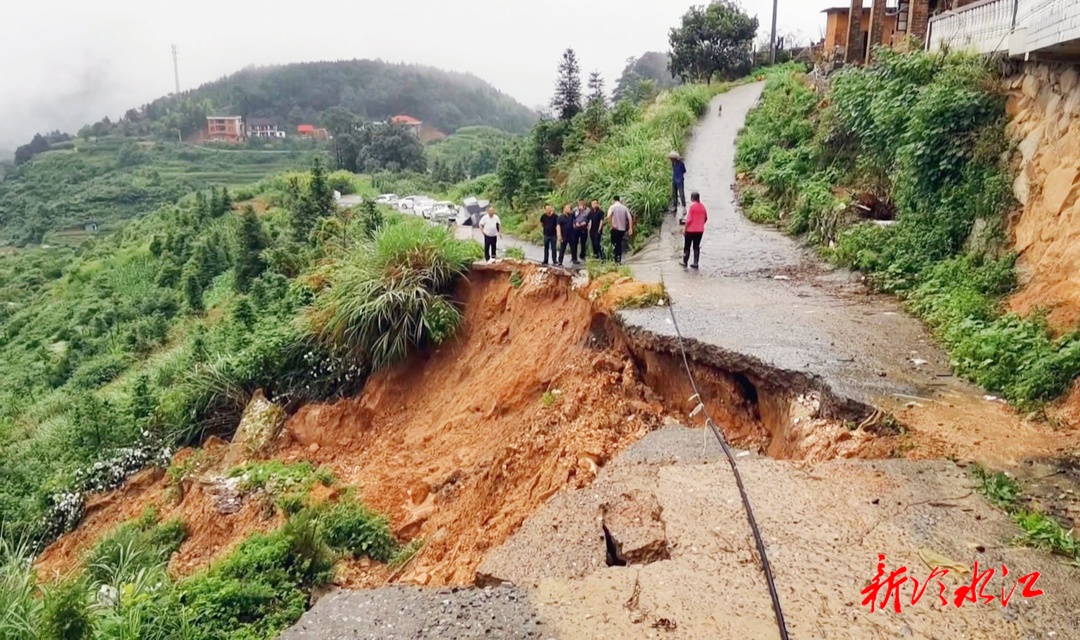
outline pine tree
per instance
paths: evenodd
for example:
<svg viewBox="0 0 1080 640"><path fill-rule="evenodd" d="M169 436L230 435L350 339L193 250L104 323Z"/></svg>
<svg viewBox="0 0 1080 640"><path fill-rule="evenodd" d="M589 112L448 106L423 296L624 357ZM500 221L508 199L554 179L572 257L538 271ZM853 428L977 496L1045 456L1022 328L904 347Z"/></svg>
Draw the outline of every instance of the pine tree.
<svg viewBox="0 0 1080 640"><path fill-rule="evenodd" d="M370 238L373 238L378 230L383 226L384 220L383 215L373 199L367 198L362 201L360 222L365 235Z"/></svg>
<svg viewBox="0 0 1080 640"><path fill-rule="evenodd" d="M588 101L589 106L596 103L606 106L606 100L604 86L604 81L599 71L592 71L588 83L589 94Z"/></svg>
<svg viewBox="0 0 1080 640"><path fill-rule="evenodd" d="M137 378L130 402L130 411L136 426L140 429L145 428L149 422L154 410L156 404L151 391L148 377L145 375L141 375Z"/></svg>
<svg viewBox="0 0 1080 640"><path fill-rule="evenodd" d="M233 206L233 202L231 196L228 191L226 187L222 187L221 194L221 201L222 213L223 215L228 213L232 210Z"/></svg>
<svg viewBox="0 0 1080 640"><path fill-rule="evenodd" d="M233 319L243 328L249 330L254 326L256 317L254 309L250 301L247 296L239 296L234 303L232 310Z"/></svg>
<svg viewBox="0 0 1080 640"><path fill-rule="evenodd" d="M220 217L223 213L223 209L221 195L215 187L211 187L211 194L209 202L209 213L211 217L216 218Z"/></svg>
<svg viewBox="0 0 1080 640"><path fill-rule="evenodd" d="M235 271L235 282L237 290L241 292L247 292L253 280L259 276L265 268L265 263L261 255L267 244L265 232L253 208L249 205L243 208L240 218L240 226L238 231L234 255Z"/></svg>
<svg viewBox="0 0 1080 640"><path fill-rule="evenodd" d="M592 71L588 82L589 94L588 101L584 116L585 122L585 129L590 139L595 140L600 140L607 134L609 118L606 99L604 93L604 81L599 71Z"/></svg>
<svg viewBox="0 0 1080 640"><path fill-rule="evenodd" d="M308 186L306 190L299 198L294 208L292 216L294 239L301 242L305 242L309 240L320 218L332 215L334 211L333 191L327 180L325 170L317 158L313 165Z"/></svg>
<svg viewBox="0 0 1080 640"><path fill-rule="evenodd" d="M196 217L196 221L199 223L203 222L210 214L211 207L202 191L197 191L195 195L195 205L194 210Z"/></svg>
<svg viewBox="0 0 1080 640"><path fill-rule="evenodd" d="M563 55L558 70L555 95L552 101L552 108L561 120L569 121L576 115L582 111L582 100L580 70L575 51L571 48L567 48Z"/></svg>
<svg viewBox="0 0 1080 640"><path fill-rule="evenodd" d="M198 276L197 269L189 269L185 268L182 278L181 284L184 298L187 309L193 313L201 313L204 309L202 297L203 297L203 288Z"/></svg>

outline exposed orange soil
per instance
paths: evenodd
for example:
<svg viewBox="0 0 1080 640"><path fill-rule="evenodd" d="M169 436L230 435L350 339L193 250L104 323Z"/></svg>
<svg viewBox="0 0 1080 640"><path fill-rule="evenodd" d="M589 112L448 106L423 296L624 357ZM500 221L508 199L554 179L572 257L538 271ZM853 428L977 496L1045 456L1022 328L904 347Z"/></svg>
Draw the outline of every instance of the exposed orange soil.
<svg viewBox="0 0 1080 640"><path fill-rule="evenodd" d="M540 270L526 269L523 287L515 290L504 272L474 272L460 292L466 318L460 334L445 349L371 378L361 396L331 404L303 407L286 425L286 443L274 456L287 460L305 459L331 467L343 483L357 485L364 502L390 516L401 538L422 537L427 543L401 579L424 584L469 584L486 550L504 541L543 501L562 488L583 486L592 480L599 465L661 423L664 411L659 399L642 383L630 358L614 350L589 347L591 303Z"/></svg>
<svg viewBox="0 0 1080 640"><path fill-rule="evenodd" d="M939 459L949 457L976 461L996 467L1014 466L1025 460L1059 456L1080 448L1080 433L1074 429L1060 428L1040 417L1026 417L1017 414L1016 410L1003 402L983 400L981 396L945 391L927 399L904 402L894 401L893 406L883 405L884 409L891 411L899 421L911 428L902 438L898 453L909 459Z"/></svg>
<svg viewBox="0 0 1080 640"><path fill-rule="evenodd" d="M281 524L281 517L257 501L245 500L238 512L227 516L219 515L205 479L213 471L224 472L219 463L229 445L215 439L204 447L207 459L206 468L184 484L182 495L173 487L163 471L151 469L139 473L118 490L88 498L85 517L77 529L61 538L45 549L36 562L37 573L44 581L64 576L79 568L86 553L94 544L121 524L138 517L148 508L156 508L161 522L180 517L188 526L188 537L170 560L169 569L173 576L184 576L206 566L253 533L274 529ZM178 461L191 454L191 450L183 450L174 459Z"/></svg>
<svg viewBox="0 0 1080 640"><path fill-rule="evenodd" d="M473 272L458 292L465 316L460 333L440 351L416 356L403 365L373 377L359 396L332 404L305 406L288 422L271 456L288 461L307 460L331 467L342 485L356 485L367 504L390 517L396 532L405 539L424 537L426 545L401 578L433 584L468 584L485 550L504 541L536 507L559 489L587 485L602 463L664 421L661 400L642 383L629 356L612 345L602 348L589 345L590 326L595 314L616 307L618 297L639 295L647 288L627 281L608 286L595 281L589 291L572 291L560 276L523 266L524 284L514 289L507 270ZM173 575L188 575L218 558L252 533L278 527L282 517L257 501L245 499L239 513L224 516L217 511L209 482L226 471L222 460L229 445L217 441L206 444L206 464L185 484L181 502L162 471L142 473L119 490L91 498L83 524L45 550L38 560L39 575L46 579L75 570L93 544L121 524L154 506L163 520L179 517L187 521L190 534L169 565ZM392 576L385 566L358 560L338 566L338 583L356 587L383 583Z"/></svg>

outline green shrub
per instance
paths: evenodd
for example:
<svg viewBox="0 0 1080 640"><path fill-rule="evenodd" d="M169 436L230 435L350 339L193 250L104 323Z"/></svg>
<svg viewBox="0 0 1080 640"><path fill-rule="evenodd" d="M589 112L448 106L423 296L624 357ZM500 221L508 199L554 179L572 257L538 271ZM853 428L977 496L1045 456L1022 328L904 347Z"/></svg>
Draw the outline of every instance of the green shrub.
<svg viewBox="0 0 1080 640"><path fill-rule="evenodd" d="M201 640L261 638L273 637L298 619L306 609L309 589L329 579L333 559L320 534L318 522L306 511L291 518L281 530L267 534L256 534L246 540L219 563L180 584L186 605L195 613L193 638Z"/></svg>
<svg viewBox="0 0 1080 640"><path fill-rule="evenodd" d="M86 555L84 562L91 583L118 586L130 581L140 572L144 572L167 563L172 553L176 551L187 537L186 523L179 519L157 524L155 515L122 524L107 536L96 543Z"/></svg>
<svg viewBox="0 0 1080 640"><path fill-rule="evenodd" d="M382 229L371 243L363 244L333 266L326 276L333 285L317 298L308 319L307 328L312 339L348 353L355 360L369 364L373 370L401 361L411 348L435 344L444 339L460 319L460 313L449 302L446 296L457 279L479 254L475 243L455 240L445 229L431 226L420 220L409 219Z"/></svg>
<svg viewBox="0 0 1080 640"><path fill-rule="evenodd" d="M988 64L976 56L878 50L873 65L846 69L833 76L826 96L819 96L794 73L772 75L738 142L737 168L755 184L742 189L744 209L751 220L772 222L790 213L787 229L828 247L824 254L835 262L864 271L874 288L906 297L908 308L924 318L948 349L957 372L1020 405L1038 404L1060 395L1080 372L1080 338L1072 334L1054 339L1041 316L1002 315L1001 299L1015 286L1014 257L1001 257L1003 218L1013 205L1003 100ZM896 206L895 225L851 224L842 190L871 194ZM977 220L985 221L988 230L973 243Z"/></svg>
<svg viewBox="0 0 1080 640"><path fill-rule="evenodd" d="M360 503L353 500L343 500L322 509L319 513L319 517L327 543L335 550L347 553L355 557L368 557L381 562L388 562L398 550L398 544L390 530L388 520L384 517L368 509Z"/></svg>
<svg viewBox="0 0 1080 640"><path fill-rule="evenodd" d="M40 630L41 637L48 640L87 640L93 637L89 592L86 583L79 579L65 581L47 590L45 594Z"/></svg>

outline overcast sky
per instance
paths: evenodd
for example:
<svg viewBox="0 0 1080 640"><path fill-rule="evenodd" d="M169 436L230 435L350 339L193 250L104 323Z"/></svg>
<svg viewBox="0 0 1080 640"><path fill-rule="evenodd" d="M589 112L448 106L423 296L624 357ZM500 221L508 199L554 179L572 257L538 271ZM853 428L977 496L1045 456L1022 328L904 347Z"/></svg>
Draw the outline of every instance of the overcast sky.
<svg viewBox="0 0 1080 640"><path fill-rule="evenodd" d="M558 60L564 47L575 47L584 72L600 70L610 85L619 75L627 58L651 50L667 50L667 32L694 1L680 0L309 0L302 2L247 2L228 0L5 0L0 27L0 151L27 142L34 132L58 129L72 131L105 115L112 117L173 90L171 43L179 46L181 88L189 89L247 66L305 61L368 58L425 64L475 74L532 108L548 102ZM817 40L824 30L824 7L845 4L844 0L779 0L779 31ZM742 0L743 6L769 28L771 0Z"/></svg>

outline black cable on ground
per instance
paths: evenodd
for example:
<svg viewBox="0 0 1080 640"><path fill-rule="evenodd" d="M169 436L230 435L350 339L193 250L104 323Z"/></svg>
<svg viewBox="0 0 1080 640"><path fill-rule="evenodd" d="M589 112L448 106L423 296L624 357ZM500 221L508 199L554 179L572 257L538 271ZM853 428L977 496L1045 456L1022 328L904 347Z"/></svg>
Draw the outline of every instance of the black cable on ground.
<svg viewBox="0 0 1080 640"><path fill-rule="evenodd" d="M683 339L674 310L674 303L669 303L668 308L675 331L684 366L694 392L706 419L706 425L712 432L721 446L733 472L761 562L762 570L766 579L781 640L788 640L788 633L778 593L764 543L745 488L737 463L724 434L714 422L709 414L691 370ZM661 274L661 284L665 283Z"/></svg>

